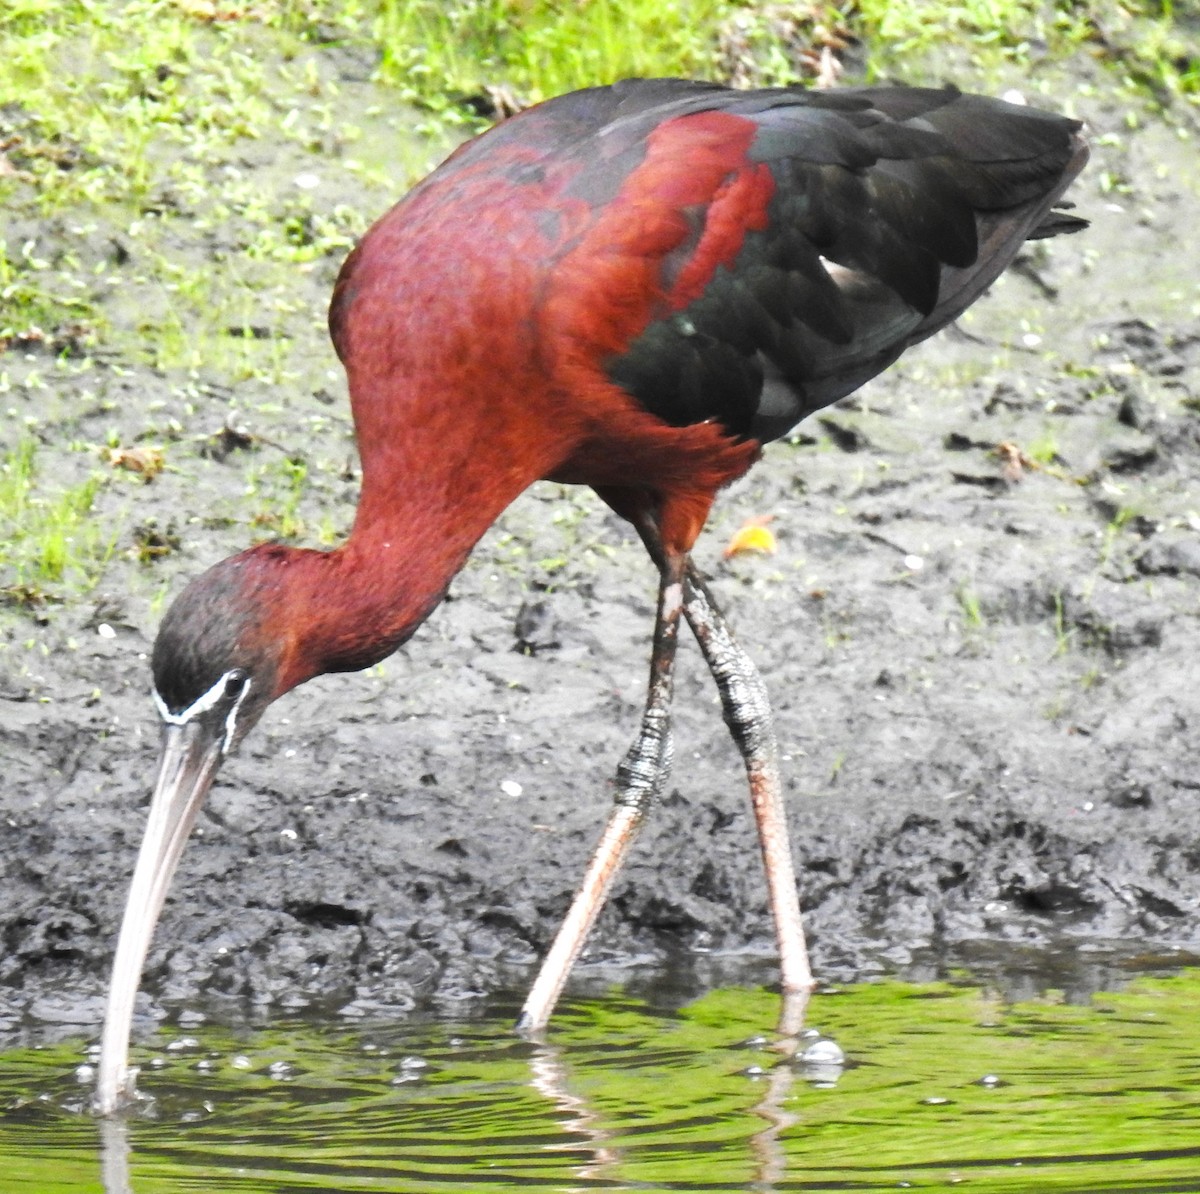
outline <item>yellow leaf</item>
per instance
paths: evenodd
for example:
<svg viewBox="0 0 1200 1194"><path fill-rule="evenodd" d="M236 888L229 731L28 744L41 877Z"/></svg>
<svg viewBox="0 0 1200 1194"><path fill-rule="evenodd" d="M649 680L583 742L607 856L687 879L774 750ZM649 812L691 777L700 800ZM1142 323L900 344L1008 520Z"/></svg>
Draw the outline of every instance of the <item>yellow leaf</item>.
<svg viewBox="0 0 1200 1194"><path fill-rule="evenodd" d="M726 558L745 553L776 554L777 542L773 533L765 524L768 518L755 519L748 522L732 536L723 554Z"/></svg>

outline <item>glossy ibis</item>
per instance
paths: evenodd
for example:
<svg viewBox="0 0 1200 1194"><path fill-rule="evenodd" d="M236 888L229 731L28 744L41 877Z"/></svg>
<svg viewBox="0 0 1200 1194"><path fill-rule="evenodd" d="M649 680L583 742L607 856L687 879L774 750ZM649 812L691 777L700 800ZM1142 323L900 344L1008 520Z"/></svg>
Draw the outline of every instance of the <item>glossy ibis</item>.
<svg viewBox="0 0 1200 1194"><path fill-rule="evenodd" d="M1054 208L1088 156L1077 121L958 91L897 88L738 91L682 80L634 80L566 95L530 109L463 146L372 227L343 264L328 315L333 342L347 373L362 462L362 496L348 542L330 553L265 543L217 564L187 586L165 616L153 652L154 697L165 726L160 768L119 940L105 1024L96 1105L108 1114L131 1092L127 1050L134 1001L151 936L188 833L217 768L275 699L319 673L363 669L397 650L436 606L475 543L511 501L537 478L589 485L637 530L661 575L648 698L638 737L618 768L616 806L576 899L525 1005L523 1025L543 1025L634 834L670 768L672 664L681 613L693 630L722 697L725 717L746 763L776 926L785 993L812 988L765 690L688 558L718 489L745 473L766 443L873 377L974 302L1028 240L1084 226Z"/></svg>

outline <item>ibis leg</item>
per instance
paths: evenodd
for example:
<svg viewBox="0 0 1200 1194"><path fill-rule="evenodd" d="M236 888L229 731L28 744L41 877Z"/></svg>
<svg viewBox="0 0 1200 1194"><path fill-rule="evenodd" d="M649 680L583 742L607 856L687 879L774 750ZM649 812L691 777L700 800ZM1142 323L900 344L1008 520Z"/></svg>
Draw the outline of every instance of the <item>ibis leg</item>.
<svg viewBox="0 0 1200 1194"><path fill-rule="evenodd" d="M807 952L783 800L773 720L766 688L752 660L738 644L700 576L689 561L684 578L684 612L720 692L725 719L745 763L762 852L780 956L783 993L807 997L814 985Z"/></svg>
<svg viewBox="0 0 1200 1194"><path fill-rule="evenodd" d="M612 882L669 773L673 750L670 720L672 673L683 596L682 583L683 560L663 565L647 701L638 736L617 770L615 806L577 893L524 1004L516 1026L520 1032L536 1032L545 1026L573 965L606 898Z"/></svg>

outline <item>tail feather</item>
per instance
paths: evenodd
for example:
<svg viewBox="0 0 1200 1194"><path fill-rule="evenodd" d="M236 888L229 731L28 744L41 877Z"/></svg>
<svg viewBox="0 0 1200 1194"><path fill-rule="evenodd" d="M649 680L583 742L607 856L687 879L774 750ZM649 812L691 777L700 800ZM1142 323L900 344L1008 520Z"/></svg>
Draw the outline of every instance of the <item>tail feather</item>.
<svg viewBox="0 0 1200 1194"><path fill-rule="evenodd" d="M1072 234L1086 229L1091 222L1086 219L1072 215L1065 211L1056 208L1051 210L1027 235L1027 240L1042 239L1067 234Z"/></svg>

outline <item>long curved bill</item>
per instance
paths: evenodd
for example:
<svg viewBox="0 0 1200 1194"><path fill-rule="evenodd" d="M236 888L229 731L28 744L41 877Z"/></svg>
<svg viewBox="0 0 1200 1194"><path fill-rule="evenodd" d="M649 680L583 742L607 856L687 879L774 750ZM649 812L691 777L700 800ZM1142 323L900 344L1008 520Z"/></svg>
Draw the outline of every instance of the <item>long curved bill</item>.
<svg viewBox="0 0 1200 1194"><path fill-rule="evenodd" d="M187 723L165 725L160 763L147 824L130 889L117 946L105 1018L94 1107L98 1115L110 1115L133 1098L137 1071L128 1067L128 1052L134 1005L147 952L173 876L200 807L223 756L224 727L199 716Z"/></svg>

